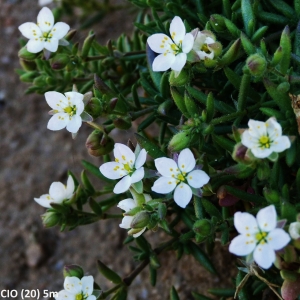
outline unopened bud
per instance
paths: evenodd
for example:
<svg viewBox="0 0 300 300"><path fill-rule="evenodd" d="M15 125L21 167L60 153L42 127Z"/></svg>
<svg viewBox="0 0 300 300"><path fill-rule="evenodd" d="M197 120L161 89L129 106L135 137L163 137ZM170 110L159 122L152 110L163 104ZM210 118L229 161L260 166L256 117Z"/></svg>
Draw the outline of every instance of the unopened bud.
<svg viewBox="0 0 300 300"><path fill-rule="evenodd" d="M210 221L206 219L202 219L197 221L196 221L193 227L193 230L199 235L203 237L209 236L211 233L212 226Z"/></svg>
<svg viewBox="0 0 300 300"><path fill-rule="evenodd" d="M116 118L113 122L116 128L126 130L130 128L131 128L132 124L130 120L131 119L123 118Z"/></svg>
<svg viewBox="0 0 300 300"><path fill-rule="evenodd" d="M88 35L86 39L84 41L81 53L81 57L83 60L87 57L90 50L93 42L95 38L95 34L92 34Z"/></svg>
<svg viewBox="0 0 300 300"><path fill-rule="evenodd" d="M86 142L86 146L90 155L98 157L109 153L113 150L114 146L114 140L110 137L102 132L97 130L94 130L88 137Z"/></svg>
<svg viewBox="0 0 300 300"><path fill-rule="evenodd" d="M39 76L39 73L35 71L29 71L31 72L26 72L26 73L20 76L20 80L23 82L33 82L33 81L37 76L38 74Z"/></svg>
<svg viewBox="0 0 300 300"><path fill-rule="evenodd" d="M52 69L56 70L60 70L65 68L68 63L69 63L70 59L69 55L65 54L59 54L55 55L51 60L51 65Z"/></svg>
<svg viewBox="0 0 300 300"><path fill-rule="evenodd" d="M87 103L85 107L85 111L95 119L96 118L100 116L102 112L103 108L101 103L99 99L95 97L92 97Z"/></svg>
<svg viewBox="0 0 300 300"><path fill-rule="evenodd" d="M280 201L280 195L276 190L272 190L266 187L263 190L263 194L267 201L272 204L278 204Z"/></svg>
<svg viewBox="0 0 300 300"><path fill-rule="evenodd" d="M76 277L80 279L84 276L84 272L82 268L80 266L73 264L69 265L64 266L63 273L64 277Z"/></svg>
<svg viewBox="0 0 300 300"><path fill-rule="evenodd" d="M59 214L55 212L48 211L42 215L41 216L43 224L46 228L54 227L55 226L59 223L60 219L60 214Z"/></svg>
<svg viewBox="0 0 300 300"><path fill-rule="evenodd" d="M130 227L134 229L138 229L143 228L148 225L150 218L150 216L148 212L144 211L139 211L133 218Z"/></svg>
<svg viewBox="0 0 300 300"><path fill-rule="evenodd" d="M171 152L175 152L180 151L188 147L195 142L196 137L197 136L189 131L182 131L174 135L169 143L168 148Z"/></svg>
<svg viewBox="0 0 300 300"><path fill-rule="evenodd" d="M25 46L19 50L18 54L19 58L21 58L25 60L29 60L27 61L33 60L39 56L39 53L32 53L27 51L27 47Z"/></svg>
<svg viewBox="0 0 300 300"><path fill-rule="evenodd" d="M70 30L64 38L65 40L70 41L71 41L73 37L74 37L77 32L77 30L73 29L74 30Z"/></svg>
<svg viewBox="0 0 300 300"><path fill-rule="evenodd" d="M20 64L25 71L32 71L36 70L36 66L37 67L35 62L33 61L23 60L25 59L20 58L19 60Z"/></svg>
<svg viewBox="0 0 300 300"><path fill-rule="evenodd" d="M266 69L267 64L266 59L262 56L256 53L252 55L247 59L246 64L252 76L262 76L264 73Z"/></svg>

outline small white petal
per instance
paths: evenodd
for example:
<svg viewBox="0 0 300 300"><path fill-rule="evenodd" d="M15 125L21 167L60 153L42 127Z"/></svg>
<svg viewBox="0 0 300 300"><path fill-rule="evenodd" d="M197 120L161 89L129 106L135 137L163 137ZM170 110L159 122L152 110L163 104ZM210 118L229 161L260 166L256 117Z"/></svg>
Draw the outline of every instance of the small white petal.
<svg viewBox="0 0 300 300"><path fill-rule="evenodd" d="M120 229L121 228L127 229L132 228L130 226L133 219L133 216L124 216L122 220L122 222L123 223L119 224Z"/></svg>
<svg viewBox="0 0 300 300"><path fill-rule="evenodd" d="M84 276L81 280L82 287L82 291L84 294L84 296L88 296L92 294L93 290L94 279L93 276L89 275L91 276Z"/></svg>
<svg viewBox="0 0 300 300"><path fill-rule="evenodd" d="M122 164L129 164L129 165L131 168L134 164L135 160L135 156L131 149L125 145L118 143L116 143L114 147L114 155L118 162Z"/></svg>
<svg viewBox="0 0 300 300"><path fill-rule="evenodd" d="M176 44L179 44L184 39L186 32L186 30L183 22L181 18L177 16L175 16L171 22L170 27L170 34L173 40Z"/></svg>
<svg viewBox="0 0 300 300"><path fill-rule="evenodd" d="M147 153L145 149L142 149L139 154L136 160L135 164L135 168L138 169L143 166L146 161Z"/></svg>
<svg viewBox="0 0 300 300"><path fill-rule="evenodd" d="M206 40L206 35L200 32L198 32L197 36L194 42L193 48L195 51L199 51L203 48L202 47Z"/></svg>
<svg viewBox="0 0 300 300"><path fill-rule="evenodd" d="M253 257L255 261L261 268L265 269L269 269L272 265L275 260L275 253L273 249L271 248L269 244L265 243L264 244L260 243L260 244L256 246L255 251L254 249Z"/></svg>
<svg viewBox="0 0 300 300"><path fill-rule="evenodd" d="M80 279L74 276L70 277L65 277L64 285L64 289L69 292L76 295L77 293L78 295L81 291Z"/></svg>
<svg viewBox="0 0 300 300"><path fill-rule="evenodd" d="M244 256L249 254L252 253L256 246L256 242L254 237L252 235L248 236L247 236L243 234L239 235L232 240L229 247L229 252L239 256Z"/></svg>
<svg viewBox="0 0 300 300"><path fill-rule="evenodd" d="M173 159L162 157L163 158L159 158L155 159L155 166L159 173L164 176L167 177L172 177L172 175L176 175L179 174L179 170L177 165L175 161Z"/></svg>
<svg viewBox="0 0 300 300"><path fill-rule="evenodd" d="M100 169L100 172L106 177L110 179L119 179L128 174L127 173L123 168L123 165L119 163L115 162L108 162L103 164L102 164L99 169Z"/></svg>
<svg viewBox="0 0 300 300"><path fill-rule="evenodd" d="M160 177L154 183L154 184L151 189L153 189L151 190L157 193L166 194L167 194L174 190L177 184L175 179L174 178Z"/></svg>
<svg viewBox="0 0 300 300"><path fill-rule="evenodd" d="M59 292L55 299L58 300L74 300L74 294L64 290L63 290Z"/></svg>
<svg viewBox="0 0 300 300"><path fill-rule="evenodd" d="M49 192L50 196L56 201L54 202L63 202L61 201L65 199L66 189L66 187L60 182L53 182L50 187Z"/></svg>
<svg viewBox="0 0 300 300"><path fill-rule="evenodd" d="M58 92L54 91L50 91L45 93L45 98L47 103L52 109L61 111L62 110L63 112L63 109L61 109L68 105L66 104L68 103L66 97L62 94Z"/></svg>
<svg viewBox="0 0 300 300"><path fill-rule="evenodd" d="M42 33L40 29L35 23L31 22L26 22L19 26L18 28L24 37L28 38L29 39L34 39L39 37L43 34Z"/></svg>
<svg viewBox="0 0 300 300"><path fill-rule="evenodd" d="M170 47L173 43L173 42L167 35L159 33L160 34L154 34L149 37L148 36L147 42L149 46L154 52L159 53L164 53L171 48Z"/></svg>
<svg viewBox="0 0 300 300"><path fill-rule="evenodd" d="M300 222L294 222L290 224L289 229L289 233L291 237L291 238L296 240L300 238Z"/></svg>
<svg viewBox="0 0 300 300"><path fill-rule="evenodd" d="M44 48L44 42L39 40L38 41L31 39L31 41L30 39L26 45L27 51L31 53L37 53L43 50Z"/></svg>
<svg viewBox="0 0 300 300"><path fill-rule="evenodd" d="M67 181L66 194L66 199L72 198L70 197L73 195L75 187L74 181L72 176L70 174Z"/></svg>
<svg viewBox="0 0 300 300"><path fill-rule="evenodd" d="M255 157L260 158L265 158L272 154L273 150L272 152L271 148L267 149L268 148L263 149L256 147L258 148L251 148L251 151Z"/></svg>
<svg viewBox="0 0 300 300"><path fill-rule="evenodd" d="M62 39L67 33L69 31L70 27L69 25L63 22L57 22L53 27L50 34L54 35L53 36L52 38L56 38L58 40Z"/></svg>
<svg viewBox="0 0 300 300"><path fill-rule="evenodd" d="M189 53L193 47L194 43L194 38L192 34L191 33L187 33L184 38L182 44L182 51L185 53Z"/></svg>
<svg viewBox="0 0 300 300"><path fill-rule="evenodd" d="M171 69L175 71L180 72L184 66L186 62L187 58L187 57L186 53L179 53L179 54L175 56L175 59L171 66Z"/></svg>
<svg viewBox="0 0 300 300"><path fill-rule="evenodd" d="M37 17L38 26L40 27L43 32L48 32L52 29L54 22L54 17L50 9L46 7L43 7L40 11Z"/></svg>
<svg viewBox="0 0 300 300"><path fill-rule="evenodd" d="M67 125L66 128L69 132L73 133L77 133L82 124L82 120L80 116L76 115L75 115L73 116L72 116Z"/></svg>
<svg viewBox="0 0 300 300"><path fill-rule="evenodd" d="M208 53L207 53L203 51L196 51L197 54L201 60L204 60L206 58L213 59L214 57L214 52Z"/></svg>
<svg viewBox="0 0 300 300"><path fill-rule="evenodd" d="M279 228L276 228L270 232L266 238L267 242L273 250L277 251L283 248L289 243L291 239L289 235L284 230Z"/></svg>
<svg viewBox="0 0 300 300"><path fill-rule="evenodd" d="M153 71L165 71L169 69L171 67L175 60L175 55L172 53L167 53L165 54L161 54L156 57L153 62L152 67Z"/></svg>
<svg viewBox="0 0 300 300"><path fill-rule="evenodd" d="M128 174L127 176L125 176L118 182L114 188L113 192L116 194L124 193L124 192L128 190L131 184L132 183L131 178Z"/></svg>
<svg viewBox="0 0 300 300"><path fill-rule="evenodd" d="M43 195L39 198L34 198L35 201L40 205L46 208L51 208L50 202L51 203L56 201L48 194L45 194Z"/></svg>
<svg viewBox="0 0 300 300"><path fill-rule="evenodd" d="M210 178L204 171L200 170L194 170L188 174L186 178L190 186L191 186L194 188L200 188L204 185L209 182Z"/></svg>
<svg viewBox="0 0 300 300"><path fill-rule="evenodd" d="M262 209L258 212L256 217L257 221L258 224L261 230L261 231L268 232L276 228L277 222L277 214L274 205L270 205Z"/></svg>
<svg viewBox="0 0 300 300"><path fill-rule="evenodd" d="M55 131L60 130L66 127L69 121L69 115L66 113L57 113L51 117L47 125L47 129Z"/></svg>
<svg viewBox="0 0 300 300"><path fill-rule="evenodd" d="M257 139L257 138L252 136L252 135L249 134L249 130L245 130L242 134L241 143L246 147L251 149L256 145Z"/></svg>
<svg viewBox="0 0 300 300"><path fill-rule="evenodd" d="M76 104L80 102L83 102L84 96L83 94L77 92L71 91L69 92L64 93L66 98L69 98L69 102L70 100L72 104Z"/></svg>
<svg viewBox="0 0 300 300"><path fill-rule="evenodd" d="M181 151L178 157L178 166L181 171L187 173L191 171L195 168L196 162L193 154L191 150L187 148Z"/></svg>
<svg viewBox="0 0 300 300"><path fill-rule="evenodd" d="M137 233L133 234L132 236L135 238L139 237L141 234L142 236L142 234L146 229L146 228L145 226L142 230Z"/></svg>
<svg viewBox="0 0 300 300"><path fill-rule="evenodd" d="M242 234L248 234L257 233L259 230L257 222L254 216L248 213L244 212L245 213L240 212L236 212L234 215L234 225L237 231Z"/></svg>
<svg viewBox="0 0 300 300"><path fill-rule="evenodd" d="M179 183L175 189L174 194L174 200L179 207L185 208L188 204L190 201L192 197L192 191L190 187L186 184L182 182L180 183Z"/></svg>
<svg viewBox="0 0 300 300"><path fill-rule="evenodd" d="M282 152L287 149L291 147L291 143L288 137L286 136L281 136L274 141L271 146L271 150L274 152Z"/></svg>
<svg viewBox="0 0 300 300"><path fill-rule="evenodd" d="M144 168L142 167L138 169L131 175L131 183L135 183L138 182L144 178Z"/></svg>
<svg viewBox="0 0 300 300"><path fill-rule="evenodd" d="M96 300L97 299L96 296L92 295L89 296L85 299L88 300Z"/></svg>
<svg viewBox="0 0 300 300"><path fill-rule="evenodd" d="M126 199L125 199L119 202L117 206L118 207L126 212L127 212L136 207L137 206L134 200L130 198Z"/></svg>
<svg viewBox="0 0 300 300"><path fill-rule="evenodd" d="M267 130L266 127L265 122L258 121L250 119L248 122L249 130L249 134L255 137L265 136L267 134Z"/></svg>
<svg viewBox="0 0 300 300"><path fill-rule="evenodd" d="M46 41L44 41L44 48L51 52L56 52L58 48L58 39L57 39L53 37L53 38L50 39Z"/></svg>
<svg viewBox="0 0 300 300"><path fill-rule="evenodd" d="M282 128L280 124L278 123L274 117L271 117L265 122L267 130L268 133L270 137L273 137L273 135L276 139L276 135L277 133L279 137L280 136L282 135Z"/></svg>

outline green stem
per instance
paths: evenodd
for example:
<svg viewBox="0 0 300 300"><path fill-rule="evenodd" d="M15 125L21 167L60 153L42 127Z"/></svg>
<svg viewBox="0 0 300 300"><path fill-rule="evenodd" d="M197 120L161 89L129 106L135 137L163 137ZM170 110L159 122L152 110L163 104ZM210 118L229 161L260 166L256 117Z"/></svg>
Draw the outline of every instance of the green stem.
<svg viewBox="0 0 300 300"><path fill-rule="evenodd" d="M121 284L117 284L117 285L106 291L102 293L101 297L99 298L102 299L106 299L106 297L117 290L121 287Z"/></svg>
<svg viewBox="0 0 300 300"><path fill-rule="evenodd" d="M130 115L132 120L136 120L138 118L151 112L154 112L157 108L157 106L153 106L149 107L145 109L135 112L129 112L129 116Z"/></svg>
<svg viewBox="0 0 300 300"><path fill-rule="evenodd" d="M246 114L246 111L240 111L238 112L233 113L217 118L213 119L210 123L212 125L214 125L229 121L236 118L237 117L242 116Z"/></svg>

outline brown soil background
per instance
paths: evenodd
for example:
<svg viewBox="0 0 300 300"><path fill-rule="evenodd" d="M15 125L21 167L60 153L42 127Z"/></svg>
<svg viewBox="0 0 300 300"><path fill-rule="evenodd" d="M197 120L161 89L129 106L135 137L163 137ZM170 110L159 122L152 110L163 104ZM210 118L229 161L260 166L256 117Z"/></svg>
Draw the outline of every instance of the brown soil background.
<svg viewBox="0 0 300 300"><path fill-rule="evenodd" d="M65 130L54 132L47 130L46 125L49 118L47 113L49 108L42 95L23 96L27 85L21 83L13 69L19 68L17 53L19 49L18 39L21 35L18 30L19 25L28 21L35 22L39 8L36 0L0 0L0 213L0 290L38 289L42 294L44 290L58 291L63 288L62 267L67 264L80 264L86 273L94 276L97 283L104 289L113 286L98 273L95 260L99 259L123 276L132 271L137 264L133 261L130 251L121 244L126 236L126 231L118 227L119 220L104 221L76 229L70 232L60 232L58 228L44 229L39 216L46 210L34 202L33 198L48 192L50 184L54 181L66 182L66 176L68 168L79 177L82 169L80 163L81 159L85 159L97 165L101 165L101 159L91 158L84 148L85 139L91 131L86 125L81 128L76 140L72 140L71 135ZM162 266L158 273L157 284L154 289L149 283L147 267L136 279L129 290L128 300L148 299L159 300L169 299L169 291L172 285L176 287L182 300L193 299L190 292L195 291L206 294L207 288L220 287L232 287L232 281L236 273L233 267L235 260L228 252L227 247L223 249L217 245L212 259L220 275L212 276L190 256L185 256L178 262L174 253L162 254L159 258ZM101 23L94 28L97 33L97 39L103 43L118 36L122 32L132 32L134 16L125 11L119 11L106 16ZM147 232L146 236L155 248L165 236L159 229L157 232ZM132 131L121 132L114 131L115 140L122 143L133 136ZM82 43L84 35L79 38ZM121 4L127 3L121 0Z"/></svg>

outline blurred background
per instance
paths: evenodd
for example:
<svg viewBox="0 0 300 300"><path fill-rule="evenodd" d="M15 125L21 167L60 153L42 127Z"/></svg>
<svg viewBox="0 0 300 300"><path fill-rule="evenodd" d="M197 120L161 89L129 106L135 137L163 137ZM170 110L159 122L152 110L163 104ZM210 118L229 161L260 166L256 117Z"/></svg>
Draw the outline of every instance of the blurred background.
<svg viewBox="0 0 300 300"><path fill-rule="evenodd" d="M88 155L84 145L88 135L92 130L86 126L82 126L76 139L72 139L71 134L65 130L54 132L46 129L49 118L48 111L50 110L43 95L24 95L27 85L21 82L14 70L20 68L18 56L20 33L17 27L25 22L35 22L40 8L37 0L0 0L0 271L0 290L5 289L35 289L53 291L60 291L63 287L63 266L67 264L77 264L82 266L86 273L94 276L97 283L105 290L113 285L98 274L96 262L99 259L123 276L132 271L136 265L129 250L122 243L127 234L124 229L119 229L119 220L109 220L79 228L69 232L60 232L58 228L44 229L40 217L46 210L32 199L48 193L51 182L58 181L66 183L68 170L71 170L78 178L82 169L80 161L84 158L98 166L102 163L101 159L94 158ZM190 290L197 291L205 294L206 288L213 287L216 282L221 282L228 287L234 274L229 274L228 269L232 256L219 246L213 260L220 275L214 278L189 256L185 256L178 262L174 254L164 254L160 256L162 268L158 273L157 284L154 289L149 283L147 267L133 282L128 298L133 300L146 299L164 300L168 298L169 291L172 285L176 287L182 299L191 299ZM116 39L121 32L131 33L135 16L134 11L128 1L112 1L123 8L105 15L98 24L93 26L97 40L104 44L110 39ZM116 141L126 143L128 138L135 142L132 131L120 132L115 130L112 135ZM155 232L147 232L146 236L155 247L164 236L162 230ZM71 25L72 30L77 27L80 10L76 10L74 15L65 17L61 20ZM76 38L81 44L89 30L78 32ZM54 8L56 4L49 4L48 8Z"/></svg>

